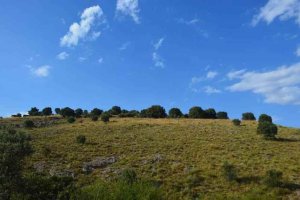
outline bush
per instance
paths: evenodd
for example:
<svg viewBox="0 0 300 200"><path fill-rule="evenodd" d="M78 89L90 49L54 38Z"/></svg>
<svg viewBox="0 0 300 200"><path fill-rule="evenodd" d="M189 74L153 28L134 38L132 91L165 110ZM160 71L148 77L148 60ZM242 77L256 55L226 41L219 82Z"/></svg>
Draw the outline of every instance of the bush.
<svg viewBox="0 0 300 200"><path fill-rule="evenodd" d="M35 127L34 122L31 120L25 120L24 123L24 127L27 128L31 128Z"/></svg>
<svg viewBox="0 0 300 200"><path fill-rule="evenodd" d="M45 116L49 116L52 115L52 108L51 107L47 107L42 110L42 114Z"/></svg>
<svg viewBox="0 0 300 200"><path fill-rule="evenodd" d="M258 134L262 134L263 135L265 139L275 139L276 134L277 136L278 129L276 125L272 123L268 122L262 122L258 124L257 131Z"/></svg>
<svg viewBox="0 0 300 200"><path fill-rule="evenodd" d="M146 113L147 117L152 118L165 118L167 115L165 110L162 106L158 105L155 105L151 106L151 107L147 109Z"/></svg>
<svg viewBox="0 0 300 200"><path fill-rule="evenodd" d="M83 135L78 135L76 138L77 143L81 144L85 144L86 140L86 137Z"/></svg>
<svg viewBox="0 0 300 200"><path fill-rule="evenodd" d="M109 111L110 114L113 115L117 115L121 114L122 111L120 107L118 106L113 106Z"/></svg>
<svg viewBox="0 0 300 200"><path fill-rule="evenodd" d="M23 194L21 199L44 199L49 200L53 199L62 200L73 199L71 198L75 192L75 186L74 181L72 177L58 177L54 176L52 177L48 177L40 175L30 174L25 177L23 183L24 181L24 187L23 185L22 192Z"/></svg>
<svg viewBox="0 0 300 200"><path fill-rule="evenodd" d="M267 171L264 181L265 184L269 187L280 187L282 183L282 179L283 173L280 171L272 170L268 170L270 171Z"/></svg>
<svg viewBox="0 0 300 200"><path fill-rule="evenodd" d="M195 107L190 108L189 113L189 118L205 118L206 115L205 111L203 111L201 107L199 107L195 106Z"/></svg>
<svg viewBox="0 0 300 200"><path fill-rule="evenodd" d="M110 121L110 115L107 113L103 113L101 116L101 121L105 122L106 123Z"/></svg>
<svg viewBox="0 0 300 200"><path fill-rule="evenodd" d="M172 118L180 118L184 115L183 114L179 108L173 108L169 110L169 117Z"/></svg>
<svg viewBox="0 0 300 200"><path fill-rule="evenodd" d="M127 112L123 111L122 112L122 113L118 116L122 118L129 117L127 118L134 117L138 117L140 113L138 112L140 111L132 110Z"/></svg>
<svg viewBox="0 0 300 200"><path fill-rule="evenodd" d="M79 108L75 110L75 114L76 118L78 118L82 117L83 113L83 110Z"/></svg>
<svg viewBox="0 0 300 200"><path fill-rule="evenodd" d="M77 120L73 117L69 117L67 121L69 122L67 123L73 123Z"/></svg>
<svg viewBox="0 0 300 200"><path fill-rule="evenodd" d="M227 162L225 162L222 167L223 169L223 174L226 179L226 180L231 181L236 181L237 179L237 173L235 167Z"/></svg>
<svg viewBox="0 0 300 200"><path fill-rule="evenodd" d="M28 114L31 116L39 116L40 114L39 109L35 108L37 107L32 107L30 111L28 111Z"/></svg>
<svg viewBox="0 0 300 200"><path fill-rule="evenodd" d="M75 116L75 111L72 109L68 107L61 109L60 114L64 117L75 117L76 115Z"/></svg>
<svg viewBox="0 0 300 200"><path fill-rule="evenodd" d="M235 126L240 126L241 125L241 121L238 119L233 119L232 122Z"/></svg>
<svg viewBox="0 0 300 200"><path fill-rule="evenodd" d="M5 130L0 132L0 175L0 199L11 199L12 194L16 193L16 192L20 191L21 187L22 180L22 176L21 169L22 171L23 162L22 162L24 158L32 153L32 149L30 143L30 136L27 135L21 132L18 132L14 130L9 131Z"/></svg>
<svg viewBox="0 0 300 200"><path fill-rule="evenodd" d="M96 108L95 108L89 113L92 115L96 116L100 116L103 112L103 110Z"/></svg>
<svg viewBox="0 0 300 200"><path fill-rule="evenodd" d="M217 119L229 119L227 112L218 112L216 115Z"/></svg>
<svg viewBox="0 0 300 200"><path fill-rule="evenodd" d="M242 120L256 120L256 119L253 113L249 112L245 113L243 113L242 116Z"/></svg>
<svg viewBox="0 0 300 200"><path fill-rule="evenodd" d="M59 108L55 108L55 113L59 115L60 113L61 115L61 109Z"/></svg>
<svg viewBox="0 0 300 200"><path fill-rule="evenodd" d="M205 113L205 118L210 119L216 119L216 113L215 109L211 108L208 109L204 111Z"/></svg>
<svg viewBox="0 0 300 200"><path fill-rule="evenodd" d="M274 123L272 121L272 117L268 115L264 114L260 115L258 122L260 123L265 122Z"/></svg>
<svg viewBox="0 0 300 200"><path fill-rule="evenodd" d="M91 119L93 121L98 121L99 117L97 116L92 116Z"/></svg>
<svg viewBox="0 0 300 200"><path fill-rule="evenodd" d="M135 171L131 169L127 169L123 171L122 172L120 178L120 180L126 182L128 184L132 184L136 182L137 182L137 179L138 181L137 175Z"/></svg>

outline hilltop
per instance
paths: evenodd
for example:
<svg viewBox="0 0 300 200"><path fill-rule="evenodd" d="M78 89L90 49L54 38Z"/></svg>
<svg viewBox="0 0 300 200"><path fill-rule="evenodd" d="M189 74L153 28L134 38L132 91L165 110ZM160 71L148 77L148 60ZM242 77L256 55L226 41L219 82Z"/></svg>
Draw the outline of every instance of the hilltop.
<svg viewBox="0 0 300 200"><path fill-rule="evenodd" d="M42 124L40 128L25 129L31 135L34 152L25 160L24 173L37 171L54 175L69 175L74 177L77 185L84 187L101 180L108 182L112 181L122 170L133 169L139 177L157 184L166 199L190 199L196 197L207 199L242 198L249 199L257 197L272 199L276 197L290 197L295 199L299 198L300 180L300 130L279 126L277 140L265 140L256 133L257 121L243 121L241 126L234 126L230 120L206 119L153 119L131 118L111 118L109 123L94 121L88 118L80 118L74 123L68 123L66 119L58 117L29 117L25 118L19 118L1 119L0 124L22 124L24 120L29 119ZM283 175L283 187L267 188L263 181L268 170L274 170L281 171ZM234 167L237 175L237 180L233 182L224 179L223 170L225 161ZM92 161L96 161L105 162L103 166L92 170L87 174L84 170L84 165ZM85 144L76 143L76 137L81 134L87 138Z"/></svg>

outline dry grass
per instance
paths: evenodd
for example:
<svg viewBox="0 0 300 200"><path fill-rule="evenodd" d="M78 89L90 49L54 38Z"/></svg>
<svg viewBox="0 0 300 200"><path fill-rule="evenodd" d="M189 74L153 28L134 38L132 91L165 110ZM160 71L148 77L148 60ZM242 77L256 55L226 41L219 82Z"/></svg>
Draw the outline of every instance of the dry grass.
<svg viewBox="0 0 300 200"><path fill-rule="evenodd" d="M32 135L35 152L26 162L26 170L31 170L32 165L39 161L46 161L48 171L52 168L59 169L70 169L74 171L79 184L89 183L99 178L106 180L115 176L121 169L132 168L136 170L139 176L161 183L168 199L189 199L196 196L204 197L206 199L221 199L233 197L240 198L250 191L259 191L265 193L279 193L284 196L288 195L292 198L296 198L294 193L286 189L278 189L270 190L265 188L260 180L265 174L267 170L274 169L283 171L285 182L300 184L300 130L280 127L278 136L282 140L274 141L263 140L261 136L256 134L256 122L243 122L241 127L233 126L230 120L202 120L182 119L178 120L170 119L122 119L114 118L107 125L102 122L93 122L89 119L82 119L82 122L77 122L73 124L63 123L45 128L36 128L28 131ZM81 171L82 163L89 161L96 157L107 157L114 155L119 160L114 164L104 169L97 169L90 175L84 175ZM229 183L222 177L222 165L226 161L235 166L238 170L239 182ZM76 143L76 135L86 135L88 144L81 145ZM46 147L52 151L47 158L42 151Z"/></svg>

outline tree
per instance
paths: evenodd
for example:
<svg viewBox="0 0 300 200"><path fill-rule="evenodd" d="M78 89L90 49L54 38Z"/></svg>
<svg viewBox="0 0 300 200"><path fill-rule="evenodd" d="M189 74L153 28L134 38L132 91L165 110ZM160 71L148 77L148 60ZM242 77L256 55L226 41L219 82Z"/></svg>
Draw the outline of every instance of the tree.
<svg viewBox="0 0 300 200"><path fill-rule="evenodd" d="M88 110L84 110L83 113L83 117L85 118L89 116L89 114Z"/></svg>
<svg viewBox="0 0 300 200"><path fill-rule="evenodd" d="M75 116L78 118L82 117L83 113L83 110L80 108L79 108L75 110Z"/></svg>
<svg viewBox="0 0 300 200"><path fill-rule="evenodd" d="M113 115L117 115L121 114L122 111L120 107L118 106L113 106L109 111L110 114Z"/></svg>
<svg viewBox="0 0 300 200"><path fill-rule="evenodd" d="M219 119L229 119L227 112L218 112L216 116L218 120Z"/></svg>
<svg viewBox="0 0 300 200"><path fill-rule="evenodd" d="M28 111L28 114L31 116L39 116L40 115L39 111L40 110L35 107L32 107L30 111Z"/></svg>
<svg viewBox="0 0 300 200"><path fill-rule="evenodd" d="M64 117L75 117L75 111L72 109L68 107L62 109L61 110L60 114Z"/></svg>
<svg viewBox="0 0 300 200"><path fill-rule="evenodd" d="M249 112L245 112L247 113L243 113L242 116L242 120L256 120L256 119L253 113Z"/></svg>
<svg viewBox="0 0 300 200"><path fill-rule="evenodd" d="M32 153L32 149L29 143L30 137L22 132L18 132L14 130L5 130L0 133L0 191L0 199L11 199L11 195L17 191L21 190L20 184L22 183L21 178L22 160L28 155Z"/></svg>
<svg viewBox="0 0 300 200"><path fill-rule="evenodd" d="M45 116L49 116L52 115L52 108L51 107L47 107L42 110L42 114Z"/></svg>
<svg viewBox="0 0 300 200"><path fill-rule="evenodd" d="M165 118L167 115L165 110L162 106L158 105L155 105L151 106L151 107L147 109L147 114L148 116L146 117L153 118Z"/></svg>
<svg viewBox="0 0 300 200"><path fill-rule="evenodd" d="M55 113L59 115L60 113L61 115L61 109L59 108L55 108Z"/></svg>
<svg viewBox="0 0 300 200"><path fill-rule="evenodd" d="M169 117L172 118L179 118L183 116L183 114L179 108L173 108L169 110Z"/></svg>
<svg viewBox="0 0 300 200"><path fill-rule="evenodd" d="M272 121L272 117L268 115L264 114L261 114L263 115L260 115L258 122L260 123L264 122L268 122L273 123Z"/></svg>
<svg viewBox="0 0 300 200"><path fill-rule="evenodd" d="M212 119L216 119L216 113L215 109L211 108L210 108L206 110L205 111L205 118Z"/></svg>
<svg viewBox="0 0 300 200"><path fill-rule="evenodd" d="M123 110L122 113L118 116L122 118L128 117L129 118L135 117L138 117L140 113L138 112L140 111L134 110L132 110L130 111L125 112Z"/></svg>
<svg viewBox="0 0 300 200"><path fill-rule="evenodd" d="M275 137L277 134L278 133L278 129L276 125L267 121L263 121L258 124L257 131L258 134L262 134L263 135L265 139L275 139Z"/></svg>
<svg viewBox="0 0 300 200"><path fill-rule="evenodd" d="M103 110L96 108L95 108L91 111L91 115L98 116L100 116L103 112Z"/></svg>
<svg viewBox="0 0 300 200"><path fill-rule="evenodd" d="M203 109L201 107L195 106L191 108L190 107L189 114L189 118L205 118L205 111L203 111Z"/></svg>

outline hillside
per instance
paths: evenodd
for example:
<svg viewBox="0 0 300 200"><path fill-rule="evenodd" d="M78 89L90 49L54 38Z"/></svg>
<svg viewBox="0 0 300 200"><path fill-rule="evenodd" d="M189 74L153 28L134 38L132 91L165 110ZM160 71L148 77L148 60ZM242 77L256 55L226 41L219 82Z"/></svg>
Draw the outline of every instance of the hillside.
<svg viewBox="0 0 300 200"><path fill-rule="evenodd" d="M207 199L241 198L250 199L258 195L263 199L273 199L277 197L300 199L300 130L291 128L279 127L278 139L274 141L264 139L256 133L257 121L243 121L241 126L234 126L230 120L165 119L113 118L106 124L100 121L94 122L89 119L79 119L74 124L67 123L65 119L58 119L54 120L50 118L34 117L34 121L48 121L44 127L29 129L24 130L31 135L34 153L26 159L24 173L37 170L52 174L69 174L74 175L77 185L86 186L100 179L110 181L125 169L134 169L140 177L146 180L150 180L160 185L166 199L189 199L196 197ZM267 171L273 169L283 172L283 187L268 189L263 183L263 179ZM95 169L89 174L82 172L84 163L92 161L99 157L106 159L114 158L114 161L100 168ZM238 178L236 182L229 182L224 178L222 167L225 161L236 167ZM0 119L0 124L22 124L24 119L14 119ZM79 135L85 135L87 140L85 144L78 144L75 139Z"/></svg>

